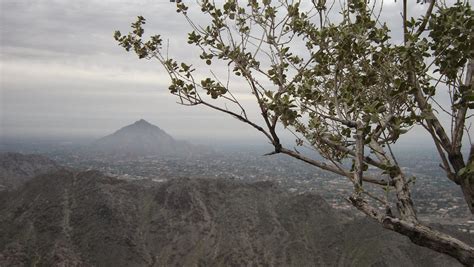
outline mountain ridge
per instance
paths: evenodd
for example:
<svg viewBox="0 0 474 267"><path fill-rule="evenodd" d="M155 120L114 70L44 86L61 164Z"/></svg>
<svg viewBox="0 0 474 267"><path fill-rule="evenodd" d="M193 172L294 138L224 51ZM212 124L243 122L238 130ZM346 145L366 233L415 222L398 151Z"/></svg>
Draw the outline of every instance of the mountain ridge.
<svg viewBox="0 0 474 267"><path fill-rule="evenodd" d="M0 195L0 265L59 265L74 266L85 265L108 266L239 266L243 265L302 266L458 266L455 261L445 256L411 244L406 238L382 229L379 225L367 220L348 220L329 206L322 197L312 194L291 194L271 182L248 183L224 179L174 179L159 183L147 180L127 181L104 175L97 171L78 172L63 169L52 173L38 176L14 191Z"/></svg>
<svg viewBox="0 0 474 267"><path fill-rule="evenodd" d="M19 187L29 180L38 175L48 173L59 169L61 167L56 162L44 156L36 154L25 154L9 152L0 153L0 191L5 190L11 190Z"/></svg>

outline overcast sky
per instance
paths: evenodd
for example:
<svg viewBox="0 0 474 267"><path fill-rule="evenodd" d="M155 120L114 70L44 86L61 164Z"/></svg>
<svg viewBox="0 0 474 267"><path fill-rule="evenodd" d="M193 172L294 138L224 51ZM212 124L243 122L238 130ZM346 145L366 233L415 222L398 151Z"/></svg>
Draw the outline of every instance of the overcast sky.
<svg viewBox="0 0 474 267"><path fill-rule="evenodd" d="M139 14L147 18L146 30L155 33L159 33L170 41L170 54L184 59L195 55L194 51L188 48L185 40L189 28L181 15L175 13L175 6L167 0L85 0L81 1L59 0L0 0L0 68L1 73L0 116L0 134L5 137L18 136L99 137L142 118L154 123L176 137L191 140L223 140L235 138L246 139L259 136L254 130L227 116L199 107L184 107L176 104L176 99L167 93L168 79L158 63L141 60L119 47L112 37L114 30L128 32L130 24ZM387 1L383 17L391 23L400 23L399 2ZM414 4L414 0L411 14L420 14L425 7ZM393 31L394 38L400 38L399 32ZM191 4L190 10L196 9L195 5ZM419 139L421 135L415 134L414 138ZM244 97L246 104L251 102Z"/></svg>

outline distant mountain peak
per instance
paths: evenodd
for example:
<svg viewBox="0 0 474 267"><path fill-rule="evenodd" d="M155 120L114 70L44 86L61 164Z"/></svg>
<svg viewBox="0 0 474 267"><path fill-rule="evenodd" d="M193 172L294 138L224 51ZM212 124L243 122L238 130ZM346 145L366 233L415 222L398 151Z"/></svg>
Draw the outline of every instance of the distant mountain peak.
<svg viewBox="0 0 474 267"><path fill-rule="evenodd" d="M134 132L153 133L151 132L159 133L164 135L168 135L167 133L157 126L143 119L139 119L141 120L136 121L132 124L130 124L116 131L115 134L120 133Z"/></svg>
<svg viewBox="0 0 474 267"><path fill-rule="evenodd" d="M139 119L141 120L136 121L132 124L129 125L123 128L150 128L157 129L161 130L158 126L154 125L143 119Z"/></svg>
<svg viewBox="0 0 474 267"><path fill-rule="evenodd" d="M172 155L183 154L183 155L191 153L193 149L190 145L184 142L176 141L173 137L157 126L150 123L144 119L140 119L132 124L126 126L118 130L112 134L104 137L98 140L94 143L94 150L115 155L140 155L144 156L153 155Z"/></svg>
<svg viewBox="0 0 474 267"><path fill-rule="evenodd" d="M157 139L164 138L170 141L174 139L167 133L165 131L143 119L139 119L141 120L136 121L132 124L126 126L118 130L111 135L107 136L102 139L112 136L122 136L126 139L131 138L133 139L138 138L143 138L148 139L146 138ZM120 141L126 141L125 139ZM152 141L157 141L156 139Z"/></svg>
<svg viewBox="0 0 474 267"><path fill-rule="evenodd" d="M153 125L147 121L143 119L141 119L137 121L133 124L136 125L146 125L155 126Z"/></svg>

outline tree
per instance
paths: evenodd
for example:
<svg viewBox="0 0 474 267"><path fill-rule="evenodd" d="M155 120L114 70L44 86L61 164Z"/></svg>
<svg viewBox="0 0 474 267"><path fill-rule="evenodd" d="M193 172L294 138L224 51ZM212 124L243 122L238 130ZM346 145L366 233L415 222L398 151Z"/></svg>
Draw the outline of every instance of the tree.
<svg viewBox="0 0 474 267"><path fill-rule="evenodd" d="M127 36L115 31L115 39L128 51L132 50L141 58L158 60L170 76L169 92L178 97L181 104L193 106L201 105L232 116L261 132L275 148L271 154L281 153L345 177L353 185L354 191L347 199L353 206L386 228L406 236L414 243L451 256L467 266L474 266L474 248L449 235L433 229L419 221L411 195L414 179L404 173L392 148L398 139L416 126L422 126L431 137L440 157L440 168L450 180L460 186L470 210L474 214L474 147L472 143L469 158L465 160L462 153L463 140L469 137L469 110L474 108L474 89L472 83L473 53L473 12L467 1L456 1L452 6L438 0L426 2L426 14L419 18L409 18L407 0L403 0L402 19L403 41L397 43L390 35L390 29L381 19L377 8L384 8L378 1L351 0L335 8L335 2L313 0L311 5L304 1L294 0L249 0L244 4L236 0L227 0L220 5L208 0L198 1L201 11L209 17L209 25L197 25L188 14L188 6L181 2L177 4L177 12L182 13L193 29L188 35L188 43L201 49L200 58L208 65L224 62L234 76L246 81L248 91L252 94L261 114L261 121L250 117L228 83L232 78L213 75L199 79L200 75L192 65L169 58L163 49L163 39L157 34L145 40L143 26L146 20L140 15ZM325 159L321 160L295 149L282 145L279 126L295 135L296 145L311 148ZM443 91L450 95L450 104L445 106L436 99ZM450 130L440 118L440 111L451 117Z"/></svg>

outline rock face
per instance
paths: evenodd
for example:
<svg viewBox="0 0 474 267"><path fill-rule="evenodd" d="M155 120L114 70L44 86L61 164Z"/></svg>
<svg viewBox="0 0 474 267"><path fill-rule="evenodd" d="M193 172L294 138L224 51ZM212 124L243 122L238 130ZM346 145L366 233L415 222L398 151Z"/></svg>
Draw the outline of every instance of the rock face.
<svg viewBox="0 0 474 267"><path fill-rule="evenodd" d="M263 182L251 184L227 180L207 179L180 179L159 183L148 181L131 182L105 176L95 171L76 173L64 169L54 173L40 176L28 182L20 190L0 194L0 266L59 266L278 266L458 266L454 260L423 248L413 245L406 239L383 229L378 225L365 221L350 221L331 208L321 197L314 195L295 195L279 190L273 183Z"/></svg>
<svg viewBox="0 0 474 267"><path fill-rule="evenodd" d="M37 175L48 173L59 169L59 166L53 161L46 157L39 155L26 155L18 153L0 153L0 191L7 190L11 190L20 186L32 178Z"/></svg>
<svg viewBox="0 0 474 267"><path fill-rule="evenodd" d="M174 138L158 127L142 119L132 124L122 128L110 135L103 137L92 144L88 149L90 151L102 154L114 155L118 157L123 156L127 157L132 156L157 156L180 155L194 152L195 148L186 142L174 140Z"/></svg>

